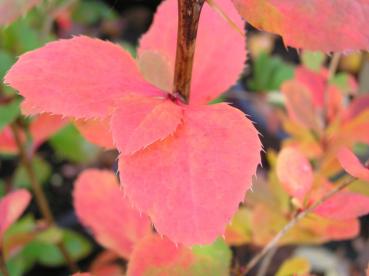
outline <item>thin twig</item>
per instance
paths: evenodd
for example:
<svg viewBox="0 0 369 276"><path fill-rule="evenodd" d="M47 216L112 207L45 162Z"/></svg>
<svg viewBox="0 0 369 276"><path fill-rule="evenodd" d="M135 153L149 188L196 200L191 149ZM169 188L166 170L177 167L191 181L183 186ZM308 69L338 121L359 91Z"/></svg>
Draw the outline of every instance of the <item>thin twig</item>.
<svg viewBox="0 0 369 276"><path fill-rule="evenodd" d="M34 169L32 165L32 159L27 153L23 142L22 142L20 133L18 127L19 127L16 123L12 123L10 126L18 149L21 162L25 169L30 181L35 197L36 202L40 210L42 215L46 221L49 226L56 226L55 221L45 195L39 182L36 176ZM69 254L63 243L61 242L56 244L64 258L69 268L73 272L78 271L78 268Z"/></svg>
<svg viewBox="0 0 369 276"><path fill-rule="evenodd" d="M328 125L328 102L329 98L328 91L329 84L332 79L335 75L337 71L341 55L340 53L334 53L333 56L330 61L328 69L328 74L326 82L325 90L324 91L323 100L322 121L325 127Z"/></svg>
<svg viewBox="0 0 369 276"><path fill-rule="evenodd" d="M335 53L334 53L329 65L328 72L328 81L329 81L335 76L339 63L341 56L341 54L337 52Z"/></svg>
<svg viewBox="0 0 369 276"><path fill-rule="evenodd" d="M194 57L199 19L200 19L201 10L205 0L178 0L178 28L177 43L174 78L173 89L174 96L179 96L182 101L186 103L189 102L192 73L193 61Z"/></svg>
<svg viewBox="0 0 369 276"><path fill-rule="evenodd" d="M276 246L272 248L271 249L266 255L262 261L259 269L256 275L257 276L265 276L265 275L267 272L269 266L278 249L278 247Z"/></svg>
<svg viewBox="0 0 369 276"><path fill-rule="evenodd" d="M288 231L298 223L302 219L316 208L334 195L347 187L351 184L357 179L350 177L348 180L337 186L328 193L323 196L312 205L310 207L299 213L288 222L283 228L264 248L248 262L244 269L245 275L265 256L268 252L277 246L279 241L286 235Z"/></svg>

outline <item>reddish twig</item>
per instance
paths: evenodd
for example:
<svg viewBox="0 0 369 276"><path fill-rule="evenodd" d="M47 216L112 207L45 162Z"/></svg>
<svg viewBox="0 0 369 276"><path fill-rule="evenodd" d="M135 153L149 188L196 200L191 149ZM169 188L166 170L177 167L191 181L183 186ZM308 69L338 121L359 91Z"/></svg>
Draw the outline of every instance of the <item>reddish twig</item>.
<svg viewBox="0 0 369 276"><path fill-rule="evenodd" d="M174 78L173 89L174 95L179 96L185 103L189 102L192 72L193 62L195 51L197 33L201 10L205 0L178 0L178 30L177 43Z"/></svg>
<svg viewBox="0 0 369 276"><path fill-rule="evenodd" d="M31 184L35 197L36 202L40 210L42 215L46 220L48 225L52 226L56 225L55 221L45 195L39 182L37 178L34 170L32 164L32 159L27 153L23 142L22 142L18 127L19 127L16 123L12 123L10 126L17 146L21 162L25 169ZM62 242L56 243L67 264L69 268L72 272L78 271L78 268Z"/></svg>

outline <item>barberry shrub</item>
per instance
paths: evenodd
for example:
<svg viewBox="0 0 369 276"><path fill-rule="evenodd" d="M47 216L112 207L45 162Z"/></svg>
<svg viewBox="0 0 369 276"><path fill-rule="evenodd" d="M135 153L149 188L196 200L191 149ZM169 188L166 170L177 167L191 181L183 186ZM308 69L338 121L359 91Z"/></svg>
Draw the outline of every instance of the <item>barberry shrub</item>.
<svg viewBox="0 0 369 276"><path fill-rule="evenodd" d="M334 68L326 69L321 63L315 71L303 66L295 68L293 77L280 86L285 106L284 111L279 113L284 129L288 134L279 153L266 149L266 154L270 167L269 173L255 177L262 146L253 123L239 110L226 103L212 102L237 81L244 68L247 54L243 19L257 28L281 35L286 46L322 51L327 53L369 49L368 19L369 15L369 2L365 0L324 1L312 0L301 2L289 0L216 0L200 1L178 0L182 9L187 4L202 5L197 35L188 38L187 42L196 40L189 97L185 98L181 91L175 91L178 57L178 3L174 0L165 0L159 6L149 30L141 37L136 58L116 44L87 36L78 36L51 42L38 49L22 54L4 77L4 82L19 92L24 99L21 105L22 114L36 116L29 127L33 142L32 151L70 121L75 125L86 139L106 149L116 148L119 152L119 181L112 171L87 169L75 181L73 196L74 207L81 223L91 230L96 240L106 249L94 262L90 269L92 275L123 275L122 267L115 260L128 259L127 275L229 275L232 253L229 247L252 243L267 248L254 258L256 262L274 246L290 244L307 244L352 238L359 233L359 217L369 213L368 170L351 150L355 143L369 143L369 120L368 97L352 93L358 88L354 80L344 86L334 83ZM22 189L5 196L0 203L0 239L8 227L18 218L30 200L30 194ZM13 137L14 126L7 126L0 132L0 150L22 155L19 145L27 141L26 132ZM309 265L298 257L283 264L279 273L309 273ZM12 11L0 24L10 23L18 15L13 5L5 1L0 7L0 16L9 4ZM256 264L252 261L245 267L235 267L236 273L246 273ZM356 98L349 105L344 101L348 90ZM30 9L37 1L21 5L25 10ZM253 184L253 192L245 194ZM21 203L14 207L14 199Z"/></svg>

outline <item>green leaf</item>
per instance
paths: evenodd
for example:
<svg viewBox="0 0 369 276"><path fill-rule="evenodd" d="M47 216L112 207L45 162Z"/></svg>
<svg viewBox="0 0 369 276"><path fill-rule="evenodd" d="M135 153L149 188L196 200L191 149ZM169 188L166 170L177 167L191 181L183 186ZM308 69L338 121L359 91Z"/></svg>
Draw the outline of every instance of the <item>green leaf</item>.
<svg viewBox="0 0 369 276"><path fill-rule="evenodd" d="M15 61L15 58L7 51L3 49L0 49L0 80L3 80L4 77L7 71L8 71Z"/></svg>
<svg viewBox="0 0 369 276"><path fill-rule="evenodd" d="M26 18L16 21L7 28L0 29L0 47L5 49L10 52L17 54L21 54L28 51L41 47L46 41L40 37L40 32L36 31L30 24Z"/></svg>
<svg viewBox="0 0 369 276"><path fill-rule="evenodd" d="M324 53L317 51L308 51L306 50L302 52L301 59L303 65L309 69L313 71L318 72L320 71L326 59L326 57Z"/></svg>
<svg viewBox="0 0 369 276"><path fill-rule="evenodd" d="M304 258L300 257L292 257L284 262L277 272L276 276L288 276L301 275L305 275L309 273L310 271L310 264L308 260Z"/></svg>
<svg viewBox="0 0 369 276"><path fill-rule="evenodd" d="M59 158L69 160L73 162L82 163L86 163L94 159L99 151L98 147L88 142L84 139L76 128L71 124L69 124L50 139L49 141L56 153Z"/></svg>
<svg viewBox="0 0 369 276"><path fill-rule="evenodd" d="M76 8L73 12L72 17L73 21L85 25L90 25L98 23L101 20L114 20L118 17L114 10L107 5L102 2L98 1L80 1Z"/></svg>
<svg viewBox="0 0 369 276"><path fill-rule="evenodd" d="M36 261L36 257L34 256L25 255L24 251L30 243L23 248L18 252L11 256L9 260L7 260L7 265L9 272L11 276L20 276L25 275L26 272L32 268ZM35 231L36 227L36 221L32 215L28 214L20 219L16 222L10 226L10 227L6 232L4 237L4 241L8 240L22 234L31 233Z"/></svg>
<svg viewBox="0 0 369 276"><path fill-rule="evenodd" d="M37 180L42 184L46 183L46 182L49 178L51 174L51 169L49 164L44 161L44 160L37 156L35 156L32 161L33 170L34 170ZM20 165L16 170L14 177L13 182L16 187L22 188L26 188L31 189L31 184L29 178L29 177L24 166Z"/></svg>
<svg viewBox="0 0 369 276"><path fill-rule="evenodd" d="M43 241L35 240L25 247L24 252L25 255L31 258L35 257L39 263L43 265L52 267L57 266L61 266L66 264L65 259L56 245ZM62 240L65 246L67 251L73 260L77 261L82 259L89 255L92 249L91 245L86 238L76 232L69 230L63 230L63 235Z"/></svg>
<svg viewBox="0 0 369 276"><path fill-rule="evenodd" d="M204 246L193 246L192 250L196 260L195 264L192 265L189 275L211 275L216 276L229 275L230 271L230 266L232 257L232 253L229 247L225 243L222 239L217 239L213 244Z"/></svg>
<svg viewBox="0 0 369 276"><path fill-rule="evenodd" d="M4 196L5 196L6 192L5 188L7 187L5 187L6 183L1 179L0 180L0 198Z"/></svg>
<svg viewBox="0 0 369 276"><path fill-rule="evenodd" d="M35 258L28 258L27 256L23 256L21 251L20 253L12 257L6 262L9 273L12 276L24 276L26 272L30 270L34 265L36 261ZM0 275L2 275L1 272Z"/></svg>
<svg viewBox="0 0 369 276"><path fill-rule="evenodd" d="M331 84L335 85L339 88L344 91L350 91L351 93L352 88L350 82L350 78L351 76L347 73L342 72L335 74L335 75L330 81Z"/></svg>
<svg viewBox="0 0 369 276"><path fill-rule="evenodd" d="M256 91L264 92L269 91L278 90L283 82L287 80L292 78L294 74L293 66L283 62L279 57L272 57L265 53L261 53L256 59L252 68L252 78L248 81L248 85L251 90Z"/></svg>
<svg viewBox="0 0 369 276"><path fill-rule="evenodd" d="M44 231L39 234L38 233L37 240L43 242L50 244L56 244L62 241L63 239L63 230L56 226L53 226L49 227Z"/></svg>
<svg viewBox="0 0 369 276"><path fill-rule="evenodd" d="M33 215L28 214L21 218L9 227L5 234L4 239L5 240L14 235L22 233L28 233L34 231L36 227L36 222L33 216Z"/></svg>
<svg viewBox="0 0 369 276"><path fill-rule="evenodd" d="M14 100L8 104L4 105L0 105L0 131L6 126L14 121L18 116L20 112L19 107L20 100Z"/></svg>

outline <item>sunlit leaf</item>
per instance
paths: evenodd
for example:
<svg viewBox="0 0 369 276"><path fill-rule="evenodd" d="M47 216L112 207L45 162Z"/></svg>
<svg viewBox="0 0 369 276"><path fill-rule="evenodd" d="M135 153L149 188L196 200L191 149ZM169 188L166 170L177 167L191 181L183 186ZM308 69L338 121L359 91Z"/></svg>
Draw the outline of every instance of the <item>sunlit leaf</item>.
<svg viewBox="0 0 369 276"><path fill-rule="evenodd" d="M226 226L237 209L245 194L252 184L252 177L260 160L260 151L261 147L257 133L252 124L242 112L225 104L217 104L206 106L189 106L184 112L183 121L174 134L130 156L121 155L119 165L121 181L128 197L136 208L149 215L159 233L164 234L174 241L186 244L207 244L223 233Z"/></svg>
<svg viewBox="0 0 369 276"><path fill-rule="evenodd" d="M307 275L310 271L310 263L307 259L300 257L292 257L283 262L281 266L278 270L276 276L283 276L302 275Z"/></svg>
<svg viewBox="0 0 369 276"><path fill-rule="evenodd" d="M131 261L129 263L127 275L137 276L146 275L194 275L215 275L213 276L229 275L229 269L231 258L231 250L219 239L211 245L205 246L196 246L192 249L179 245L177 245L168 240L157 235L151 235L140 242L136 247L132 255Z"/></svg>
<svg viewBox="0 0 369 276"><path fill-rule="evenodd" d="M333 51L360 50L367 50L369 43L369 33L365 27L367 23L367 19L369 15L369 3L365 0L342 0L338 2L334 0L328 0L324 1L318 0L299 1L291 0L232 0L238 10L243 17L255 27L270 32L282 35L285 45L312 50L321 50L326 52Z"/></svg>

